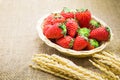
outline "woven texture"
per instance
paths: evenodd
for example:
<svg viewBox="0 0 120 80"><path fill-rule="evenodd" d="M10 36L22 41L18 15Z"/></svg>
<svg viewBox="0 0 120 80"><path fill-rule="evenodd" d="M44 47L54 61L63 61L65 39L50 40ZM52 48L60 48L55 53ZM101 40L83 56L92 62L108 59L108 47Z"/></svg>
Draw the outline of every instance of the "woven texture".
<svg viewBox="0 0 120 80"><path fill-rule="evenodd" d="M37 71L30 68L28 64L31 64L31 58L34 54L39 53L45 53L50 54L57 53L57 54L65 57L68 58L74 62L78 65L80 65L89 69L96 70L89 62L87 58L81 59L73 58L62 55L59 51L48 46L40 39L37 33L36 26L38 19L44 15L44 14L60 10L65 6L66 6L73 9L85 7L83 8L89 8L92 13L92 14L101 19L110 26L114 34L114 38L111 42L105 49L106 50L113 51L111 52L116 53L117 56L120 56L120 35L119 37L120 31L120 0L71 0L44 0L44 3L43 0L0 0L0 80L64 80L47 73L41 71Z"/></svg>

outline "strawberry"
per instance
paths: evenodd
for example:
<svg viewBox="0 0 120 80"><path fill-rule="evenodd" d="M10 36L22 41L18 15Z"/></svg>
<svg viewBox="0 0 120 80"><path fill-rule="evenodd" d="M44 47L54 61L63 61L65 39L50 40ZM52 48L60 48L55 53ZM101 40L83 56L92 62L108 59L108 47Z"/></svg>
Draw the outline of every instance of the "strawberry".
<svg viewBox="0 0 120 80"><path fill-rule="evenodd" d="M88 42L87 41L84 37L80 36L77 36L75 40L74 41L73 45L73 49L78 51L83 49L87 46Z"/></svg>
<svg viewBox="0 0 120 80"><path fill-rule="evenodd" d="M77 33L78 31L78 35L82 36L87 37L89 36L90 30L87 28L82 28L78 29Z"/></svg>
<svg viewBox="0 0 120 80"><path fill-rule="evenodd" d="M45 36L50 39L57 39L63 37L65 34L66 36L66 30L67 32L66 27L64 24L57 23L55 24L51 27L45 32Z"/></svg>
<svg viewBox="0 0 120 80"><path fill-rule="evenodd" d="M96 47L92 46L88 41L88 44L86 48L84 49L87 50L91 50L95 48Z"/></svg>
<svg viewBox="0 0 120 80"><path fill-rule="evenodd" d="M61 38L56 41L57 44L65 48L72 48L73 44L73 40L74 41L72 37L70 36L66 36L62 38Z"/></svg>
<svg viewBox="0 0 120 80"><path fill-rule="evenodd" d="M66 19L70 18L74 18L74 14L71 10L66 7L64 7L60 14Z"/></svg>
<svg viewBox="0 0 120 80"><path fill-rule="evenodd" d="M65 18L60 14L59 13L55 13L54 16L54 17L51 22L52 22L52 24L58 23L62 23L65 22Z"/></svg>
<svg viewBox="0 0 120 80"><path fill-rule="evenodd" d="M88 50L89 50L99 47L99 42L94 39L90 39L86 48Z"/></svg>
<svg viewBox="0 0 120 80"><path fill-rule="evenodd" d="M97 28L91 31L90 34L90 38L93 38L99 41L107 41L109 39L110 35L109 31L110 31L108 27L100 27L98 28Z"/></svg>
<svg viewBox="0 0 120 80"><path fill-rule="evenodd" d="M44 25L43 26L47 25L52 24L51 20L53 19L54 15L55 14L51 14L46 18L44 20Z"/></svg>
<svg viewBox="0 0 120 80"><path fill-rule="evenodd" d="M43 34L45 34L47 30L51 27L53 26L51 25L47 24L49 25L44 25L43 32Z"/></svg>
<svg viewBox="0 0 120 80"><path fill-rule="evenodd" d="M57 13L54 13L50 15L46 18L45 17L44 24L45 25L50 24L54 25L52 24L58 23L62 23L66 20L65 19L61 14Z"/></svg>
<svg viewBox="0 0 120 80"><path fill-rule="evenodd" d="M66 26L68 35L71 35L69 36L74 37L76 34L78 27L79 27L75 19L68 19L66 23Z"/></svg>
<svg viewBox="0 0 120 80"><path fill-rule="evenodd" d="M80 27L88 27L89 25L89 23L91 19L91 14L89 10L87 9L82 9L81 11L77 9L77 11L75 15L75 16L79 23Z"/></svg>
<svg viewBox="0 0 120 80"><path fill-rule="evenodd" d="M98 22L92 19L91 21L90 19L89 29L92 30L97 28L101 26L102 25Z"/></svg>

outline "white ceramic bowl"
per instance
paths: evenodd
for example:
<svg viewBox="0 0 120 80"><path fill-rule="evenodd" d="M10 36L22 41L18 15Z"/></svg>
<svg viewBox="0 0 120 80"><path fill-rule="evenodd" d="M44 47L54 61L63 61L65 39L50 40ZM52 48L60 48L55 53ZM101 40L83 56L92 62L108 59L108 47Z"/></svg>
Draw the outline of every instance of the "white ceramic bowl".
<svg viewBox="0 0 120 80"><path fill-rule="evenodd" d="M90 50L82 51L76 51L71 49L67 49L60 46L52 42L48 39L47 39L45 35L44 37L43 30L43 22L45 18L49 15L51 14L48 14L44 16L39 19L37 25L37 31L39 35L39 36L47 45L56 49L62 53L66 55L78 57L86 57L90 56L95 53L98 52L102 51L108 44L112 39L113 35L112 30L111 32L111 28L110 31L111 36L110 39L108 41L104 42L98 47L94 49ZM101 25L109 27L108 26L104 21L103 21L99 19L92 15L92 18L101 23Z"/></svg>

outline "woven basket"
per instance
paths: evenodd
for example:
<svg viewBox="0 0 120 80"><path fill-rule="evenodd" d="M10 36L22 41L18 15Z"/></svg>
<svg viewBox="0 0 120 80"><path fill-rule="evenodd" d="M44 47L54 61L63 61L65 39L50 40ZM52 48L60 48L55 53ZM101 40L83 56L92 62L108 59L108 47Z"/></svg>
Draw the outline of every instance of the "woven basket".
<svg viewBox="0 0 120 80"><path fill-rule="evenodd" d="M111 32L111 28L110 31L111 36L110 39L107 41L102 43L101 46L100 46L96 48L91 50L81 51L76 51L71 49L67 49L60 46L52 42L48 39L47 39L45 35L44 37L43 30L43 23L44 19L50 14L46 15L42 17L38 20L37 27L37 31L39 35L39 36L47 45L56 49L62 53L66 55L77 57L86 57L90 56L95 53L98 52L102 51L108 44L112 39L113 35L112 30ZM101 25L109 27L108 26L108 25L101 20L92 15L92 18L101 23Z"/></svg>

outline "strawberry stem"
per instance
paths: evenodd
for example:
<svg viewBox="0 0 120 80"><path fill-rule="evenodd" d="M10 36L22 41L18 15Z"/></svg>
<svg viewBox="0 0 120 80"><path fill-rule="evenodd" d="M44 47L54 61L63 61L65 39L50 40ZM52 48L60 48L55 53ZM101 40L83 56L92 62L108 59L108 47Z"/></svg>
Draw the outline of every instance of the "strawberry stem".
<svg viewBox="0 0 120 80"><path fill-rule="evenodd" d="M66 36L67 30L65 24L62 24L58 27L62 29L62 33L65 37Z"/></svg>

